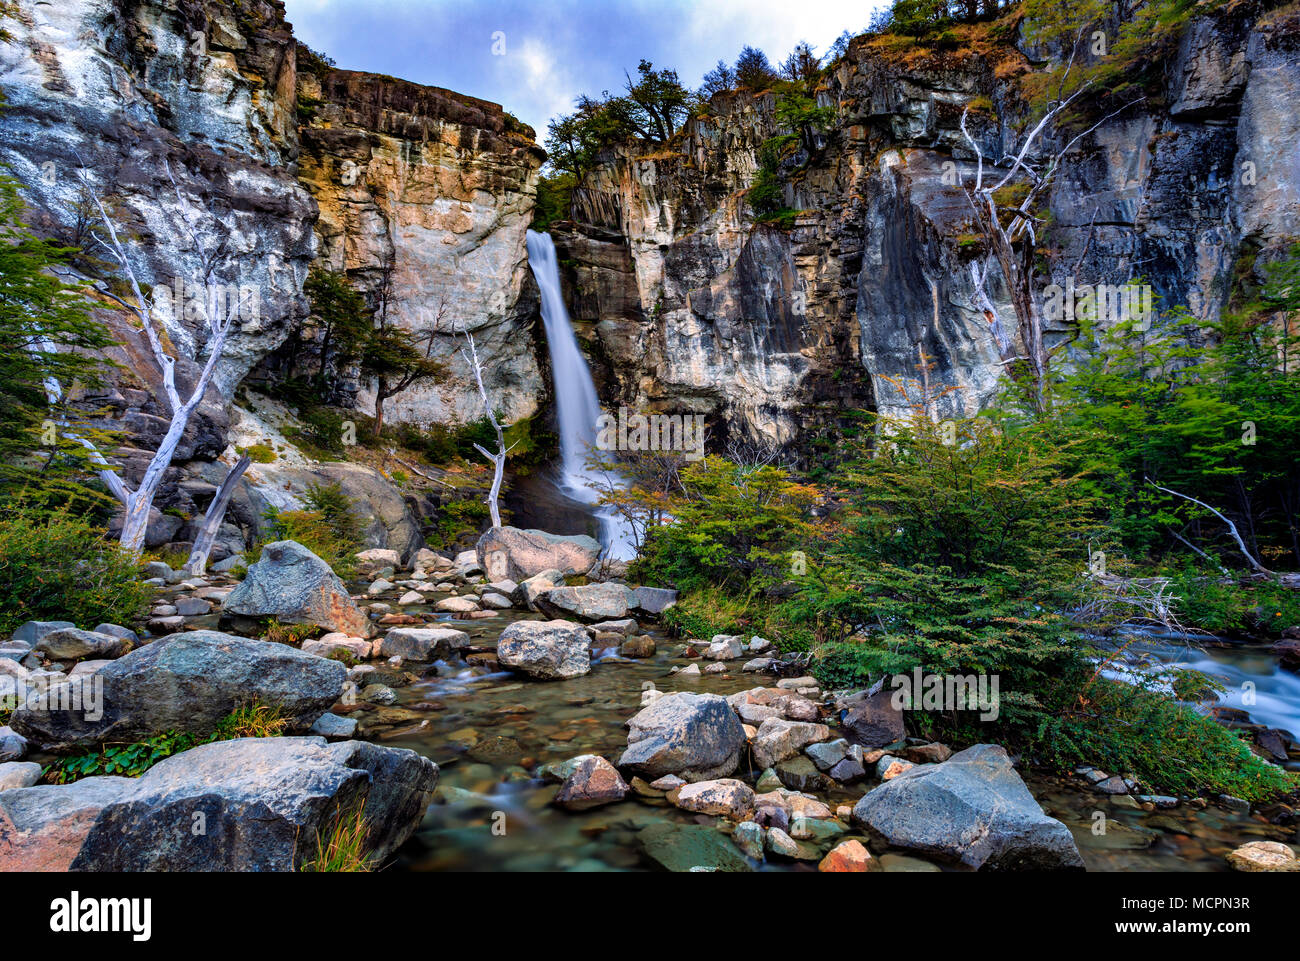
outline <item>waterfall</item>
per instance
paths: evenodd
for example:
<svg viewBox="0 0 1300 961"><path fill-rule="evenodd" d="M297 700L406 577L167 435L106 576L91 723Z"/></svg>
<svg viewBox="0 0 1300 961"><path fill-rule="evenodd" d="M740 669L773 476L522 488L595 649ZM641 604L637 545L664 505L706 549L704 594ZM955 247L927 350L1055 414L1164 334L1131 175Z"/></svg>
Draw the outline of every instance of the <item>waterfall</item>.
<svg viewBox="0 0 1300 961"><path fill-rule="evenodd" d="M634 540L629 525L612 508L596 505L600 493L591 484L599 475L586 464L595 444L598 419L601 411L588 364L580 349L562 297L555 247L549 234L530 231L526 234L529 264L541 292L541 311L550 351L560 448L560 488L569 498L590 506L600 525L601 541L608 557L629 560L634 554Z"/></svg>

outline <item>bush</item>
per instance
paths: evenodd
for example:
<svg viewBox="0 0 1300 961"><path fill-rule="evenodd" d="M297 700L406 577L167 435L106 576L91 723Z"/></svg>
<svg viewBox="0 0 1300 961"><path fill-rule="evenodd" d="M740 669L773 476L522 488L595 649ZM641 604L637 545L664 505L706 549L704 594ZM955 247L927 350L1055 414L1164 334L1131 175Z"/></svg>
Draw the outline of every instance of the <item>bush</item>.
<svg viewBox="0 0 1300 961"><path fill-rule="evenodd" d="M143 583L136 559L105 538L105 531L83 518L60 512L48 513L17 507L0 513L0 631L10 631L28 620L67 620L86 627L105 622L129 625L140 618L154 593L151 587Z"/></svg>
<svg viewBox="0 0 1300 961"><path fill-rule="evenodd" d="M272 538L276 540L293 540L309 549L329 565L340 577L347 578L356 574L357 564L355 554L362 549L363 542L359 520L352 510L352 500L344 494L339 484L310 484L303 498L309 510L282 511L272 507L264 514L270 523ZM254 561L260 553L262 544L257 544L245 555Z"/></svg>

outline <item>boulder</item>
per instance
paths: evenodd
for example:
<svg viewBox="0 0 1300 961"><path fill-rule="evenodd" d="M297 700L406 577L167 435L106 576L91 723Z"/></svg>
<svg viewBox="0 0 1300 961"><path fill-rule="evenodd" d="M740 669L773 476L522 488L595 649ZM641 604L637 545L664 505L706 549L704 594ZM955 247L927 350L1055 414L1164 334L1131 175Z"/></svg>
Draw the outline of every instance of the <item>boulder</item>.
<svg viewBox="0 0 1300 961"><path fill-rule="evenodd" d="M69 870L103 809L133 791L139 783L136 779L121 777L88 777L66 785L40 785L9 791L0 791L0 871L26 871L65 872Z"/></svg>
<svg viewBox="0 0 1300 961"><path fill-rule="evenodd" d="M554 588L564 585L564 577L559 570L550 569L526 579L519 583L515 597L531 610L535 611L539 610L537 603L540 598Z"/></svg>
<svg viewBox="0 0 1300 961"><path fill-rule="evenodd" d="M1067 826L1046 815L1025 786L1001 746L983 744L962 751L941 764L914 767L873 790L857 802L852 813L853 822L892 845L955 861L976 869L1081 869L1085 865Z"/></svg>
<svg viewBox="0 0 1300 961"><path fill-rule="evenodd" d="M1230 866L1236 871L1258 873L1288 873L1300 871L1300 861L1291 847L1280 842L1272 841L1254 841L1243 845L1230 852L1226 857Z"/></svg>
<svg viewBox="0 0 1300 961"><path fill-rule="evenodd" d="M556 535L538 530L523 530L511 527L490 528L481 536L476 546L477 560L488 579L494 581L508 578L520 582L547 570L556 569L563 575L585 574L598 559L601 549L599 542L586 535Z"/></svg>
<svg viewBox="0 0 1300 961"><path fill-rule="evenodd" d="M0 762L20 760L27 755L27 739L13 731L10 726L0 726Z"/></svg>
<svg viewBox="0 0 1300 961"><path fill-rule="evenodd" d="M851 839L840 843L829 852L818 865L819 872L830 873L870 872L880 870L878 863L860 841Z"/></svg>
<svg viewBox="0 0 1300 961"><path fill-rule="evenodd" d="M870 750L901 741L905 736L903 712L892 705L893 691L881 690L874 693L862 691L840 700L837 704L842 728L848 740Z"/></svg>
<svg viewBox="0 0 1300 961"><path fill-rule="evenodd" d="M724 778L687 784L675 790L670 799L681 809L697 813L727 817L737 821L743 821L753 813L755 805L755 792L741 780Z"/></svg>
<svg viewBox="0 0 1300 961"><path fill-rule="evenodd" d="M480 610L479 604L470 598L464 597L450 597L439 600L435 606L437 611L445 613L470 613Z"/></svg>
<svg viewBox="0 0 1300 961"><path fill-rule="evenodd" d="M48 634L57 630L76 628L74 623L67 621L30 621L22 624L12 634L12 640L24 642L30 647L35 645Z"/></svg>
<svg viewBox="0 0 1300 961"><path fill-rule="evenodd" d="M97 659L113 659L121 656L130 649L130 644L121 637L73 628L63 628L47 632L32 649L55 661L76 661L88 658Z"/></svg>
<svg viewBox="0 0 1300 961"><path fill-rule="evenodd" d="M359 569L368 573L379 571L387 567L396 569L402 567L402 558L400 553L396 550L380 548L373 548L359 552L355 555L359 563Z"/></svg>
<svg viewBox="0 0 1300 961"><path fill-rule="evenodd" d="M36 762L9 761L0 763L0 791L25 788L36 784L42 774L42 766Z"/></svg>
<svg viewBox="0 0 1300 961"><path fill-rule="evenodd" d="M320 737L274 737L209 743L163 760L131 783L135 786L103 805L71 865L71 870L104 871L293 871L315 856L317 837L330 831L338 818L360 809L367 826L365 850L373 862L385 860L409 837L422 818L438 779L437 765L414 752L353 741L330 744ZM205 833L195 834L194 824L203 823Z"/></svg>
<svg viewBox="0 0 1300 961"><path fill-rule="evenodd" d="M555 804L570 810L583 810L623 800L630 789L615 767L604 758L596 755L585 755L573 760L572 769L563 783L555 798Z"/></svg>
<svg viewBox="0 0 1300 961"><path fill-rule="evenodd" d="M643 828L637 836L646 856L665 870L676 872L708 871L713 872L744 872L752 870L751 865L723 833L710 826L680 824L660 821Z"/></svg>
<svg viewBox="0 0 1300 961"><path fill-rule="evenodd" d="M559 617L572 616L584 621L593 622L622 618L627 615L632 597L631 592L623 585L611 582L605 582L572 587L557 587L538 596L535 601L537 608L548 615Z"/></svg>
<svg viewBox="0 0 1300 961"><path fill-rule="evenodd" d="M399 656L406 660L426 662L436 660L471 644L467 632L446 628L420 628L396 627L390 629L381 642L379 653L381 657Z"/></svg>
<svg viewBox="0 0 1300 961"><path fill-rule="evenodd" d="M339 654L345 654L356 660L362 660L370 656L371 642L357 638L351 638L338 632L318 639L310 639L303 641L300 648L303 652L326 658Z"/></svg>
<svg viewBox="0 0 1300 961"><path fill-rule="evenodd" d="M210 733L218 722L237 707L255 700L279 708L294 727L306 728L341 697L347 669L340 662L308 654L286 645L247 639L213 631L195 631L161 638L119 659L93 675L78 676L34 698L13 712L10 723L15 731L39 745L58 752L110 740L133 742L170 730L200 734Z"/></svg>
<svg viewBox="0 0 1300 961"><path fill-rule="evenodd" d="M497 648L497 658L502 667L519 671L539 679L559 679L580 676L590 672L590 639L580 624L564 620L544 621L517 621L509 625L501 634Z"/></svg>
<svg viewBox="0 0 1300 961"><path fill-rule="evenodd" d="M279 541L264 546L259 561L249 567L245 579L232 591L223 604L222 614L252 617L273 617L284 623L309 624L354 636L369 637L370 622L352 600L345 586L324 561L295 541Z"/></svg>
<svg viewBox="0 0 1300 961"><path fill-rule="evenodd" d="M826 725L794 721L777 718L769 718L762 721L753 744L755 763L762 768L771 767L798 754L805 746L830 738L830 731Z"/></svg>
<svg viewBox="0 0 1300 961"><path fill-rule="evenodd" d="M716 695L679 692L659 697L629 720L628 747L617 764L649 780L668 774L676 774L688 781L695 782L728 776L737 769L745 744L745 735L739 720L725 699Z"/></svg>
<svg viewBox="0 0 1300 961"><path fill-rule="evenodd" d="M119 625L108 623L101 623L93 628L94 633L105 634L118 637L128 642L130 647L138 646L140 639L136 632L132 630Z"/></svg>
<svg viewBox="0 0 1300 961"><path fill-rule="evenodd" d="M678 591L669 589L641 586L633 589L634 599L634 606L638 610L651 615L659 615L676 603L678 596Z"/></svg>
<svg viewBox="0 0 1300 961"><path fill-rule="evenodd" d="M636 635L627 638L620 646L620 655L626 658L646 658L654 656L657 650L656 644L653 638L648 635Z"/></svg>
<svg viewBox="0 0 1300 961"><path fill-rule="evenodd" d="M330 741L348 740L354 738L358 725L357 718L343 717L327 712L320 717L314 722L309 730L310 734L323 737Z"/></svg>
<svg viewBox="0 0 1300 961"><path fill-rule="evenodd" d="M703 658L714 660L727 660L740 658L744 652L744 646L743 639L739 636L715 635L711 642L702 654Z"/></svg>

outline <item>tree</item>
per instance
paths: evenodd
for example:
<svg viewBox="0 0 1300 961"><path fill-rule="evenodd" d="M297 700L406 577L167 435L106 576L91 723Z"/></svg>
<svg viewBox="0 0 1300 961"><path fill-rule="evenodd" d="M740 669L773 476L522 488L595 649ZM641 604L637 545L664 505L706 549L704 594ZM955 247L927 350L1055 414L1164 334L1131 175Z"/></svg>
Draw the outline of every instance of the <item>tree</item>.
<svg viewBox="0 0 1300 961"><path fill-rule="evenodd" d="M719 59L713 69L705 73L700 93L701 97L707 99L718 93L734 89L738 83L736 71L724 61Z"/></svg>
<svg viewBox="0 0 1300 961"><path fill-rule="evenodd" d="M228 336L242 313L254 303L255 291L241 287L238 301L217 304L208 294L225 286L217 283L218 267L225 259L225 238L231 232L217 221L225 237L215 248L204 243L189 216L188 206L172 173L168 159L163 158L164 171L173 188L180 213L181 227L202 264L202 303L190 303L206 325L208 337L203 349L208 353L189 394L183 398L176 384L175 359L165 350L155 312L166 312L164 304L144 295L125 243L85 169L80 172L81 181L99 214L104 234L93 234L98 245L125 275L133 301L129 301L102 284L97 291L131 313L139 324L161 375L163 397L172 414L163 437L135 489L131 489L111 467L87 437L77 437L101 469L98 475L124 508L120 540L124 549L138 557L142 551L151 507L194 411L198 408L214 375Z"/></svg>
<svg viewBox="0 0 1300 961"><path fill-rule="evenodd" d="M515 445L506 446L504 430L498 419L486 389L481 365L472 334L467 330L462 330L468 346L460 352L474 375L479 392L486 411L486 415L496 436L497 450L492 453L475 441L474 448L492 464L494 469L493 481L488 496L487 501L493 529L502 526L499 508L499 498L506 458Z"/></svg>
<svg viewBox="0 0 1300 961"><path fill-rule="evenodd" d="M959 127L977 161L973 181L964 187L980 231L988 244L988 254L970 262L975 304L984 314L1004 363L1015 377L1028 376L1031 404L1038 413L1046 412L1049 402L1047 387L1050 353L1043 330L1043 316L1037 300L1037 230L1042 218L1036 213L1037 204L1046 194L1065 160L1079 141L1133 103L1106 115L1044 159L1031 159L1031 155L1052 139L1055 123L1088 88L1086 83L1069 96L1053 100L1027 135L1000 179L985 178L984 152L968 128L969 105L963 111ZM988 287L993 265L997 264L1009 292L1023 355L1006 333ZM1060 84L1062 91L1069 75L1068 66Z"/></svg>
<svg viewBox="0 0 1300 961"><path fill-rule="evenodd" d="M15 180L0 176L0 489L11 493L36 485L44 496L65 500L90 495L78 479L85 476L82 443L69 434L76 415L70 401L76 392L63 390L64 383L89 387L101 382L102 354L115 341L90 314L91 302L85 285L65 282L57 276L77 253L75 249L54 244L30 234L20 220L23 207ZM45 446L45 456L34 460L28 455ZM89 435L90 427L77 424L74 429Z"/></svg>
<svg viewBox="0 0 1300 961"><path fill-rule="evenodd" d="M783 78L795 83L808 84L818 79L821 73L821 59L814 54L812 46L805 41L800 41L783 63L780 71Z"/></svg>
<svg viewBox="0 0 1300 961"><path fill-rule="evenodd" d="M777 78L777 73L764 52L747 44L742 50L736 62L735 69L737 83L742 87L756 93L767 89Z"/></svg>
<svg viewBox="0 0 1300 961"><path fill-rule="evenodd" d="M642 59L638 65L638 74L635 81L630 75L626 75L626 97L612 102L624 122L644 140L663 143L669 141L688 114L692 101L691 94L681 85L676 71L669 69L655 70L651 61Z"/></svg>
<svg viewBox="0 0 1300 961"><path fill-rule="evenodd" d="M343 272L332 271L313 264L303 288L310 302L313 314L317 317L322 327L320 354L316 376L317 388L325 400L331 349L336 352L336 360L343 364L354 362L358 358L349 353L362 341L371 324L364 297L350 282ZM293 376L294 356L290 355L289 376ZM296 338L292 349L296 351Z"/></svg>
<svg viewBox="0 0 1300 961"><path fill-rule="evenodd" d="M374 433L377 438L381 436L384 424L384 406L387 400L407 390L418 383L441 376L445 371L445 367L431 356L438 324L448 308L445 297L439 301L438 312L433 324L421 337L424 341L423 349L413 334L400 326L390 314L390 307L395 299L393 256L389 252L380 264L380 282L375 292L376 306L372 324L360 330L356 341L349 342L345 348L349 356L356 356L359 360L363 374L374 377L376 382L375 416Z"/></svg>

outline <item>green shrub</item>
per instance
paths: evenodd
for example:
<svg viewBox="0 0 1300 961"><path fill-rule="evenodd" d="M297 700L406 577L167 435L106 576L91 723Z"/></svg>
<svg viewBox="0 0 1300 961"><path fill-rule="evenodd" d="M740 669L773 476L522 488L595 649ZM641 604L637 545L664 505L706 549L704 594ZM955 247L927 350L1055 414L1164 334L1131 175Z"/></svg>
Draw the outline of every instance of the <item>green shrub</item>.
<svg viewBox="0 0 1300 961"><path fill-rule="evenodd" d="M268 443L263 442L251 445L246 448L237 448L238 453L247 455L253 463L267 464L272 463L278 458L272 446Z"/></svg>
<svg viewBox="0 0 1300 961"><path fill-rule="evenodd" d="M136 559L105 538L105 532L86 519L60 512L47 513L26 509L11 509L0 513L0 631L10 631L27 620L64 619L86 627L105 622L127 625L139 620L153 595L153 588L143 583Z"/></svg>
<svg viewBox="0 0 1300 961"><path fill-rule="evenodd" d="M355 554L362 549L363 542L359 520L351 508L352 502L337 483L309 485L303 499L309 510L284 511L269 507L265 516L270 523L272 540L293 540L309 549L328 564L340 577L349 578L356 574L357 564ZM257 544L245 554L254 561L260 553L262 544Z"/></svg>

